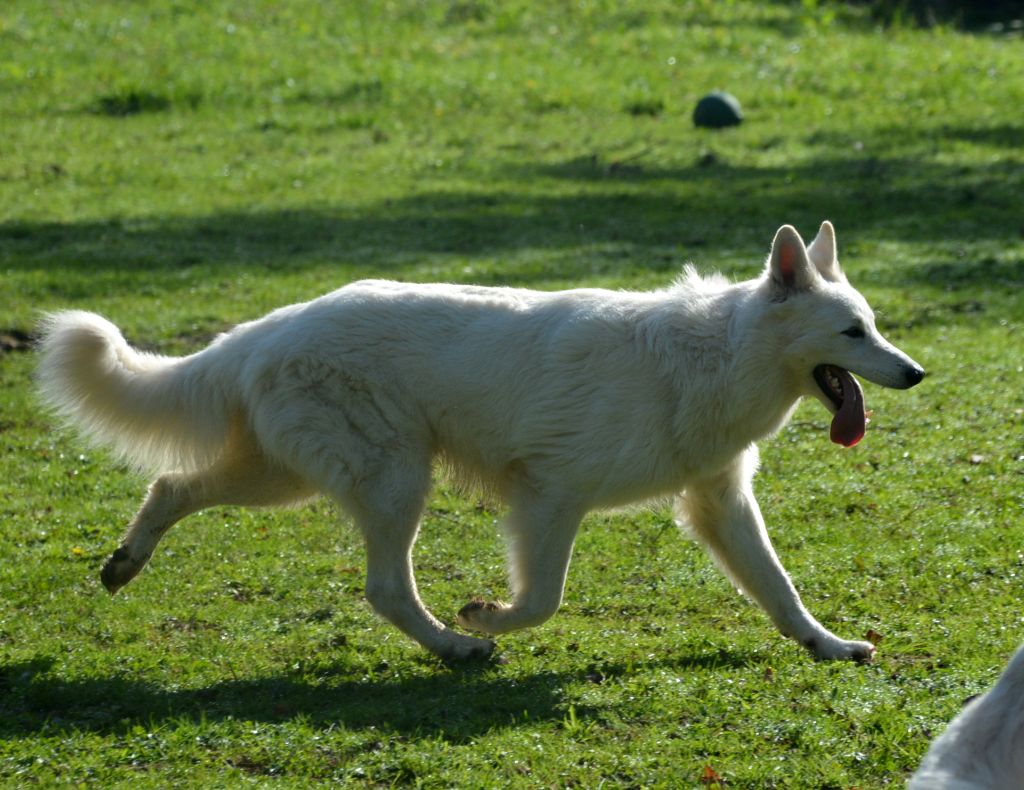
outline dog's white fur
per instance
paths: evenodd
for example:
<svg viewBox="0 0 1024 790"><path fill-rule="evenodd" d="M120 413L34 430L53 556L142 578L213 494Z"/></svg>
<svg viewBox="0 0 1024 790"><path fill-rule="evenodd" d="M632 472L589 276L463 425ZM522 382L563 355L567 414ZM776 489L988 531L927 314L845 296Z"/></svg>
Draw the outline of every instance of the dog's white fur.
<svg viewBox="0 0 1024 790"><path fill-rule="evenodd" d="M867 303L847 282L838 264L833 228L826 221L809 249L790 225L779 228L763 276L737 284L688 272L668 289L647 293L582 289L551 293L505 288L361 281L307 303L285 307L218 337L208 348L182 359L144 354L129 347L116 327L93 313L67 312L50 316L41 329L39 383L43 398L94 441L111 446L127 460L160 473L122 543L103 567L103 582L113 593L141 571L162 535L181 517L214 504L271 505L294 502L321 492L334 498L360 527L367 547L366 597L378 612L433 653L450 658L489 653L494 642L453 632L425 610L416 590L410 557L436 458L467 480L482 484L508 505L513 603L471 602L457 619L467 629L494 635L543 622L558 609L577 527L586 511L675 493L680 514L737 584L764 608L780 630L823 658L870 658L873 647L834 636L807 613L770 543L750 483L758 462L754 443L782 428L802 395L812 394L836 410L811 376L819 362L841 366L884 386L905 388L917 383L924 371L880 336ZM852 324L863 328L863 338L841 334Z"/></svg>
<svg viewBox="0 0 1024 790"><path fill-rule="evenodd" d="M1017 651L992 689L969 703L934 742L908 785L908 790L1007 790L1024 786L1024 645Z"/></svg>

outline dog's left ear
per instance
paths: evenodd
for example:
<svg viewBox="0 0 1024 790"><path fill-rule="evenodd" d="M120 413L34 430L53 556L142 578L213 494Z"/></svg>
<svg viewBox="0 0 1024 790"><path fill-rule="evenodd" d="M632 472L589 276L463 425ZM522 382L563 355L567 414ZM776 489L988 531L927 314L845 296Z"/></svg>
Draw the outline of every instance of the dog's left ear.
<svg viewBox="0 0 1024 790"><path fill-rule="evenodd" d="M798 232L791 225L783 225L777 232L774 238L768 264L768 274L774 296L777 301L784 301L790 294L809 289L819 278L819 274L809 259L808 252Z"/></svg>
<svg viewBox="0 0 1024 790"><path fill-rule="evenodd" d="M838 261L836 239L833 225L827 220L822 223L817 235L807 249L808 256L821 276L825 279L832 282L844 282L845 278Z"/></svg>

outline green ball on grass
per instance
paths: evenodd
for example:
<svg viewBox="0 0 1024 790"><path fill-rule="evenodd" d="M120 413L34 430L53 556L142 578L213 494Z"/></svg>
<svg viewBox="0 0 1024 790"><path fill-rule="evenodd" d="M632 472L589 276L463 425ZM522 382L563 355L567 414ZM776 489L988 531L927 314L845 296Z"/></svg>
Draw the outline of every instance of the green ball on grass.
<svg viewBox="0 0 1024 790"><path fill-rule="evenodd" d="M693 121L696 126L708 128L723 128L738 125L742 122L743 117L739 102L735 97L728 93L720 91L715 91L706 95L699 100L693 112Z"/></svg>

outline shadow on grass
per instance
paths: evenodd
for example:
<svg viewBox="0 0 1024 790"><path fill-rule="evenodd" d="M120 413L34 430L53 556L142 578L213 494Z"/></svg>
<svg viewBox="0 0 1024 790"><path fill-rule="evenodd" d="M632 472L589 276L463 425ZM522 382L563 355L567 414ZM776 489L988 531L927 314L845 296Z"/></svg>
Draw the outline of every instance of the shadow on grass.
<svg viewBox="0 0 1024 790"><path fill-rule="evenodd" d="M947 165L910 158L866 155L820 159L796 166L756 167L733 165L709 151L691 166L665 168L588 156L526 170L523 174L587 183L641 185L653 204L666 203L661 212L671 218L671 226L707 229L709 243L717 234L727 247L735 247L734 238L747 239L762 247L780 223L794 224L806 234L813 234L822 219L833 219L842 238L844 229L910 242L968 242L1004 238L1018 239L1024 230L1017 209L1019 189L1024 185L1024 171L1011 171L1003 164L979 165ZM986 130L950 129L949 136L992 143L989 135L1000 138L1012 134L1006 128Z"/></svg>
<svg viewBox="0 0 1024 790"><path fill-rule="evenodd" d="M788 221L811 235L824 217L836 222L841 239L867 234L909 242L967 242L1020 237L1019 195L1024 184L1024 173L1003 164L960 166L872 156L823 159L790 167L738 167L709 154L687 167L661 168L591 156L555 163L510 167L496 186L475 191L429 191L362 207L335 206L190 216L155 216L69 223L15 221L0 224L0 267L13 271L171 274L200 264L218 270L242 268L290 269L342 263L382 274L434 256L486 256L530 250L557 251L549 268L522 266L515 259L499 271L472 278L527 285L547 279L582 279L627 265L675 272L684 259L701 259L701 248L749 256L751 270L758 267L777 226ZM906 276L926 284L934 273L908 271ZM158 282L173 288L172 276Z"/></svg>
<svg viewBox="0 0 1024 790"><path fill-rule="evenodd" d="M32 737L36 734L70 731L123 732L137 725L152 727L163 721L212 721L228 719L276 724L299 718L315 727L330 727L340 723L351 729L377 728L405 733L438 734L458 741L498 727L507 727L529 721L562 720L567 715L563 689L568 685L602 683L656 666L682 671L724 672L753 663L753 657L720 650L711 652L630 664L607 662L575 672L543 672L526 677L504 677L494 665L477 665L408 678L343 678L353 670L338 666L314 680L286 675L222 681L199 689L170 689L124 676L70 679L49 676L53 661L45 657L0 666L0 738ZM574 705L576 715L583 719L594 713L584 706Z"/></svg>

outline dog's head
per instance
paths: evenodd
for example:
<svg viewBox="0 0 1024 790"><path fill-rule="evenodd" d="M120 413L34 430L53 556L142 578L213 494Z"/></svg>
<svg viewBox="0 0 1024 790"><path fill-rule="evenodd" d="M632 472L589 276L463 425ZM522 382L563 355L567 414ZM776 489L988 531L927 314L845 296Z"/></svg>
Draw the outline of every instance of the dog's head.
<svg viewBox="0 0 1024 790"><path fill-rule="evenodd" d="M884 338L877 329L873 312L862 295L850 286L838 263L834 228L826 220L808 248L795 229L787 224L777 231L767 265L766 278L771 300L785 324L785 347L780 352L802 393L816 396L834 415L831 427L831 440L850 448L863 437L867 421L862 390L852 373L885 387L905 389L915 386L925 375L923 368Z"/></svg>

